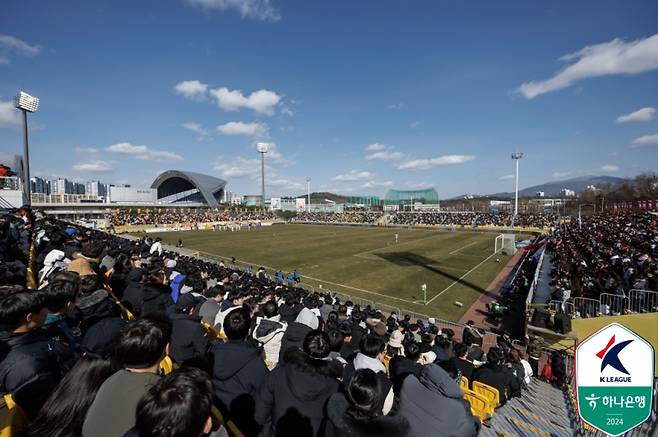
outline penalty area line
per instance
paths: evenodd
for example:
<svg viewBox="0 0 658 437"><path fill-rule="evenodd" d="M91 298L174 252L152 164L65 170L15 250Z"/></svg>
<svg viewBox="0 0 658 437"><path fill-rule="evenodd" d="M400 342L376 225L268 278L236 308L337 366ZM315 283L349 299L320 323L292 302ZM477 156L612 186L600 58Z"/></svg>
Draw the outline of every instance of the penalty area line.
<svg viewBox="0 0 658 437"><path fill-rule="evenodd" d="M498 253L493 253L486 258L474 267L461 276L460 278L456 280L442 291L438 293L438 294L427 301L428 305L451 288L456 284L458 283L467 276L491 258L497 254Z"/></svg>

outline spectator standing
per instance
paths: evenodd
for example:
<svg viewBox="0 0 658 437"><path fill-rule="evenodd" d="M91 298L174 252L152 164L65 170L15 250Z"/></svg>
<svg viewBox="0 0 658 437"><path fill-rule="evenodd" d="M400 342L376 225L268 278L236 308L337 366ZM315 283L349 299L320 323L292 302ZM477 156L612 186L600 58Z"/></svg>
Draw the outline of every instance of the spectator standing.
<svg viewBox="0 0 658 437"><path fill-rule="evenodd" d="M101 386L85 418L82 433L83 437L113 437L122 435L135 425L135 410L140 399L153 384L157 383L160 362L167 354L171 332L171 325L167 318L153 316L131 322L115 344L112 355L120 370L108 378Z"/></svg>
<svg viewBox="0 0 658 437"><path fill-rule="evenodd" d="M471 413L469 404L464 400L463 393L457 382L450 377L442 368L435 364L424 365L419 376L411 375L407 376L402 386L400 394L400 414L407 419L415 436L460 437L473 437L477 435L478 429L478 423Z"/></svg>
<svg viewBox="0 0 658 437"><path fill-rule="evenodd" d="M403 415L383 415L379 408L385 395L381 382L376 373L369 369L361 369L356 371L347 386L344 394L340 393L333 394L327 403L327 424L324 437L343 436L366 437L411 437L413 434L409 423Z"/></svg>
<svg viewBox="0 0 658 437"><path fill-rule="evenodd" d="M504 405L512 396L520 391L520 385L510 370L503 365L504 356L501 350L496 347L491 347L487 353L487 363L475 370L472 380L481 382L497 389L499 393L499 399L500 405Z"/></svg>
<svg viewBox="0 0 658 437"><path fill-rule="evenodd" d="M326 333L319 330L312 330L305 336L302 349L291 348L284 354L283 361L266 378L260 390L256 411L257 422L263 426L262 436L317 436L324 416L324 408L328 398L338 391L340 384L338 380L342 372L342 365L336 361L326 359L330 352L329 339Z"/></svg>
<svg viewBox="0 0 658 437"><path fill-rule="evenodd" d="M262 305L263 317L257 317L255 326L253 332L253 338L258 341L260 345L264 348L267 366L270 370L274 368L279 361L280 352L282 343L282 339L287 328L287 324L280 321L280 316L278 313L278 307L275 301L271 300Z"/></svg>
<svg viewBox="0 0 658 437"><path fill-rule="evenodd" d="M198 299L190 293L180 296L176 305L176 312L169 315L172 325L172 330L170 350L170 356L174 362L181 364L191 360L201 360L205 357L208 346L208 339L198 316L193 314L194 309L198 303Z"/></svg>

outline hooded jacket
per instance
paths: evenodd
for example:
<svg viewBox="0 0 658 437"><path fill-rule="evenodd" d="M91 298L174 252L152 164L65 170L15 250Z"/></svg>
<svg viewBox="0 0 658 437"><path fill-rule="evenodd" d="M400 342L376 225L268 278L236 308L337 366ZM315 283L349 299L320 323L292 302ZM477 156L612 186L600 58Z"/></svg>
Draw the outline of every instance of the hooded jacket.
<svg viewBox="0 0 658 437"><path fill-rule="evenodd" d="M81 347L85 351L96 353L103 356L110 352L113 340L119 333L126 323L120 316L114 302L109 296L106 290L100 289L81 297L77 306L80 310L82 314L82 322L80 326L82 333Z"/></svg>
<svg viewBox="0 0 658 437"><path fill-rule="evenodd" d="M270 318L257 317L255 327L252 335L264 348L266 359L269 363L268 367L271 369L275 367L279 361L280 351L284 334L288 326L285 322L280 322L280 316L278 315Z"/></svg>
<svg viewBox="0 0 658 437"><path fill-rule="evenodd" d="M379 416L373 419L366 421L357 420L348 413L349 404L343 393L335 393L330 398L327 404L326 410L328 419L325 427L323 437L340 437L344 436L365 437L414 437L409 423L405 417L398 414L397 415Z"/></svg>
<svg viewBox="0 0 658 437"><path fill-rule="evenodd" d="M160 284L145 284L143 287L142 296L142 300L139 314L142 316L156 312L160 312L164 313L168 307L174 304L170 296L170 289L166 285Z"/></svg>
<svg viewBox="0 0 658 437"><path fill-rule="evenodd" d="M477 423L470 411L470 407L464 399L463 392L457 383L449 377L447 373L437 365L430 364L423 367L419 378L410 374L404 381L400 394L400 406L399 413L405 417L411 425L413 432L416 436L467 437L474 437L478 431Z"/></svg>
<svg viewBox="0 0 658 437"><path fill-rule="evenodd" d="M517 393L520 392L520 383L512 373L510 370L503 366L488 363L476 369L473 374L473 381L478 381L497 389L499 392L500 405L504 405L513 393Z"/></svg>
<svg viewBox="0 0 658 437"><path fill-rule="evenodd" d="M268 372L262 357L262 349L256 346L249 340L230 340L223 343L216 342L212 348L213 368L212 376L215 395L220 401L220 408L234 418L233 409L237 413L245 404L251 404L252 408L259 389Z"/></svg>
<svg viewBox="0 0 658 437"><path fill-rule="evenodd" d="M390 360L389 365L389 371L392 382L395 395L399 396L403 381L408 375L412 375L419 377L423 367L422 365L402 355L397 355Z"/></svg>
<svg viewBox="0 0 658 437"><path fill-rule="evenodd" d="M187 361L195 358L202 359L205 357L208 346L208 340L206 333L201 324L199 317L186 314L175 313L169 315L172 325L172 329L170 347L170 354L174 362L181 364Z"/></svg>
<svg viewBox="0 0 658 437"><path fill-rule="evenodd" d="M256 421L263 426L262 436L271 436L280 435L300 437L318 436L324 414L324 410L327 400L332 394L337 392L340 384L337 378L341 375L342 365L336 361L312 359L302 351L293 349L284 355L282 362L266 378L260 390L256 406Z"/></svg>
<svg viewBox="0 0 658 437"><path fill-rule="evenodd" d="M64 371L58 364L67 354L66 350L40 330L25 333L4 335L0 340L0 391L10 393L17 404L21 406L30 417L34 418L39 410L59 381Z"/></svg>

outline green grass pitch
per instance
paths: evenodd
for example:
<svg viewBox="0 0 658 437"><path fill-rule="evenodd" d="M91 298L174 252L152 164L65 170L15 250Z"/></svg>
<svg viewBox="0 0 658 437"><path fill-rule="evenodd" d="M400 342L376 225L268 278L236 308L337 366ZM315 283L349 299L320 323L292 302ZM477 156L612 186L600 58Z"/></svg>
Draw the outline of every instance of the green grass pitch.
<svg viewBox="0 0 658 437"><path fill-rule="evenodd" d="M255 270L262 265L272 273L272 269L282 269L285 273L297 268L302 275L302 284L334 291L415 312L449 320L458 320L494 279L510 257L499 254L493 255L496 234L471 232L441 232L434 230L309 225L277 224L272 226L234 232L224 231L199 231L165 232L151 235L161 237L165 243L175 245L181 238L185 248L197 251L202 255L228 260L232 257L252 265ZM422 303L423 295L420 286L427 283L427 305ZM455 300L464 303L462 307L455 305ZM400 237L395 244L395 234Z"/></svg>

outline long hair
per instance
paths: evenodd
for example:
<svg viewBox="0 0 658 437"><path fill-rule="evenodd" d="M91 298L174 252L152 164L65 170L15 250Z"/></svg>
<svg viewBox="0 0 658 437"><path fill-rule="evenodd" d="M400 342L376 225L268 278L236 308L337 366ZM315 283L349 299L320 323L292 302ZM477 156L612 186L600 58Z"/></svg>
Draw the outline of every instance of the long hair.
<svg viewBox="0 0 658 437"><path fill-rule="evenodd" d="M34 437L47 435L51 437L76 437L82 435L82 428L85 417L101 385L112 373L110 362L93 355L84 354L75 365L64 377L53 391L28 429L27 436Z"/></svg>

